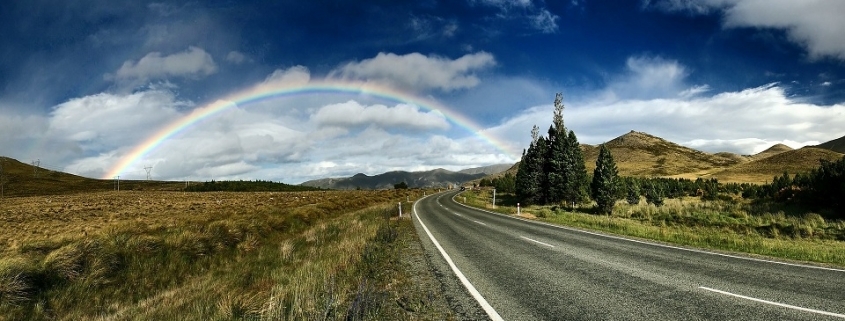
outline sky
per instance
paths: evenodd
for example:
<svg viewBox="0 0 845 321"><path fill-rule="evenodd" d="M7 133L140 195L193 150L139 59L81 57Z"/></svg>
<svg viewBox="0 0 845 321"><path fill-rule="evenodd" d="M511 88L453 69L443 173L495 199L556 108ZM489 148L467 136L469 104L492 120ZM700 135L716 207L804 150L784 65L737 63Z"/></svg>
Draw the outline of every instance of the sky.
<svg viewBox="0 0 845 321"><path fill-rule="evenodd" d="M600 144L635 129L702 151L754 154L780 142L797 149L845 136L845 2L838 0L617 0L289 1L175 1L89 0L71 1L34 0L4 2L0 12L0 154L27 163L39 160L40 166L94 178L146 179L146 166L153 180L261 179L295 184L312 179L401 170L459 169L518 161L535 124L545 131L551 123L555 93L564 93L564 123L585 144Z"/></svg>

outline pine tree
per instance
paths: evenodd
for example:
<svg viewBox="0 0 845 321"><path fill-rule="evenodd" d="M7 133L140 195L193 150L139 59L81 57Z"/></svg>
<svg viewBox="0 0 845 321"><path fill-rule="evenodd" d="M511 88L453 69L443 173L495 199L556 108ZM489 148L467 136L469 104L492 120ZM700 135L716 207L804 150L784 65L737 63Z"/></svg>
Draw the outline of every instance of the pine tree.
<svg viewBox="0 0 845 321"><path fill-rule="evenodd" d="M545 197L543 190L545 183L544 162L546 146L545 140L539 136L539 128L535 125L532 129L532 142L527 151L524 152L518 170L515 182L516 193L521 202L532 204L542 204Z"/></svg>
<svg viewBox="0 0 845 321"><path fill-rule="evenodd" d="M631 205L635 205L639 204L640 200L640 189L638 183L632 179L629 183L627 189L626 197L626 201Z"/></svg>
<svg viewBox="0 0 845 321"><path fill-rule="evenodd" d="M653 204L659 207L663 205L664 203L663 189L659 182L652 182L646 191L646 200L649 204Z"/></svg>
<svg viewBox="0 0 845 321"><path fill-rule="evenodd" d="M531 165L531 182L535 190L531 202L534 204L544 204L548 198L547 185L548 187L547 174L545 171L546 157L548 147L547 140L541 136L538 139L535 148L536 150L533 156L534 160Z"/></svg>
<svg viewBox="0 0 845 321"><path fill-rule="evenodd" d="M562 101L562 94L557 92L554 102L554 110L553 121L548 130L548 147L546 155L546 159L545 168L547 183L546 189L547 193L545 202L555 204L561 202L565 193L566 185L566 161L565 157L566 141L566 131L563 120L563 111L565 107Z"/></svg>
<svg viewBox="0 0 845 321"><path fill-rule="evenodd" d="M591 196L596 202L600 213L607 214L611 214L613 208L618 198L619 180L617 167L609 150L603 143L600 147L599 155L596 163L596 167L593 173L593 178L591 184Z"/></svg>
<svg viewBox="0 0 845 321"><path fill-rule="evenodd" d="M574 131L569 131L564 147L564 155L565 163L563 176L564 178L564 189L563 200L570 204L575 204L580 203L587 199L589 194L589 185L583 154Z"/></svg>
<svg viewBox="0 0 845 321"><path fill-rule="evenodd" d="M566 138L565 134L559 134L553 125L549 127L548 134L547 147L544 169L546 173L547 184L544 190L547 190L546 202L552 204L556 204L561 202L565 193L566 185L566 171L567 161L565 158Z"/></svg>

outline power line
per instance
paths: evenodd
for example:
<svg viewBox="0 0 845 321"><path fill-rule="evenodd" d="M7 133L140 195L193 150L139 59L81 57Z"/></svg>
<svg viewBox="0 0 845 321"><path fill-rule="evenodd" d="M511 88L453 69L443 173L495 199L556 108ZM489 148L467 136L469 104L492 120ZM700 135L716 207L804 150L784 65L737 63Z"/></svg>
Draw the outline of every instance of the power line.
<svg viewBox="0 0 845 321"><path fill-rule="evenodd" d="M151 166L145 166L144 168L146 172L146 180L151 180L151 171L153 167Z"/></svg>

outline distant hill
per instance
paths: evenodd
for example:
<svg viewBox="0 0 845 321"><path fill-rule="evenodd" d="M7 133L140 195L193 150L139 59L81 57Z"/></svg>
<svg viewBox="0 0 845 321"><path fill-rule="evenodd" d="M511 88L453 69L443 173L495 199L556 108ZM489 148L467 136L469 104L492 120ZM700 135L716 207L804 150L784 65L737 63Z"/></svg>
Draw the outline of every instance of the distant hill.
<svg viewBox="0 0 845 321"><path fill-rule="evenodd" d="M813 147L805 147L799 149L782 152L773 155L737 165L712 174L711 176L725 182L738 182L761 183L770 182L775 175L780 175L785 171L793 175L800 172L806 172L818 167L820 159L834 161L842 158L843 154L825 149Z"/></svg>
<svg viewBox="0 0 845 321"><path fill-rule="evenodd" d="M396 171L389 172L372 176L361 173L355 175L351 177L341 178L330 178L307 181L300 185L329 189L393 189L395 183L406 182L410 188L436 187L446 187L449 185L458 185L464 182L486 176L482 173L474 174L469 174L449 171L444 169L434 169L436 170L418 172Z"/></svg>
<svg viewBox="0 0 845 321"><path fill-rule="evenodd" d="M740 158L707 153L683 146L649 134L641 132L632 131L605 143L613 156L620 174L624 176L669 176L687 173L705 172L738 164L743 162ZM592 172L595 167L599 149L595 146L583 145L584 157L588 172Z"/></svg>
<svg viewBox="0 0 845 321"><path fill-rule="evenodd" d="M725 158L734 160L738 163L746 162L751 160L753 159L749 156L741 155L733 153L727 152L720 152L713 154L714 155Z"/></svg>
<svg viewBox="0 0 845 321"><path fill-rule="evenodd" d="M816 146L816 147L825 149L833 151L840 153L845 153L845 136L838 138L821 144Z"/></svg>
<svg viewBox="0 0 845 321"><path fill-rule="evenodd" d="M458 173L471 174L471 175L478 174L493 175L504 172L513 166L515 164L497 164L493 165L481 167L471 168L458 171Z"/></svg>
<svg viewBox="0 0 845 321"><path fill-rule="evenodd" d="M714 177L724 182L737 182L764 183L771 180L774 175L779 175L786 171L792 174L808 171L819 166L819 159L834 160L841 158L843 154L821 148L807 147L796 150L782 144L777 144L755 155L748 156L724 152L712 154L685 147L658 137L642 132L631 131L606 143L617 165L620 175L639 177L652 177L656 176L695 179L699 177L706 178ZM581 147L585 160L585 164L589 173L593 172L599 149L599 147L582 143ZM516 174L519 163L515 163L508 171L484 177L490 179L501 177L506 173ZM845 142L845 137L823 144L829 146L837 142Z"/></svg>
<svg viewBox="0 0 845 321"><path fill-rule="evenodd" d="M107 191L115 188L115 182L111 180L92 179L66 173L33 166L8 157L0 157L0 167L2 171L0 175L0 184L3 188L4 197L17 196L52 195L78 193L96 191ZM120 185L121 190L181 190L184 186L184 182L138 181L121 180Z"/></svg>
<svg viewBox="0 0 845 321"><path fill-rule="evenodd" d="M769 148L750 157L757 160L765 158L785 152L795 150L787 145L781 144L775 144Z"/></svg>

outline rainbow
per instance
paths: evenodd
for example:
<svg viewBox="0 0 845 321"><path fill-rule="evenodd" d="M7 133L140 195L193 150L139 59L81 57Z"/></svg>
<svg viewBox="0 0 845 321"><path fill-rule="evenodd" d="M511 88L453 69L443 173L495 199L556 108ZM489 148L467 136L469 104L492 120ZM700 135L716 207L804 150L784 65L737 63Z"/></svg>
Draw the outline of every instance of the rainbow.
<svg viewBox="0 0 845 321"><path fill-rule="evenodd" d="M363 95L397 103L403 103L412 105L432 111L438 111L445 116L447 120L465 129L470 133L478 137L513 159L520 158L509 151L508 145L487 134L473 121L433 100L419 97L391 88L379 84L336 81L312 82L304 84L286 84L260 85L231 95L195 109L187 115L168 124L133 148L114 165L108 170L103 179L110 179L121 174L170 138L190 128L195 124L236 106L243 106L271 99L301 95L342 94Z"/></svg>

